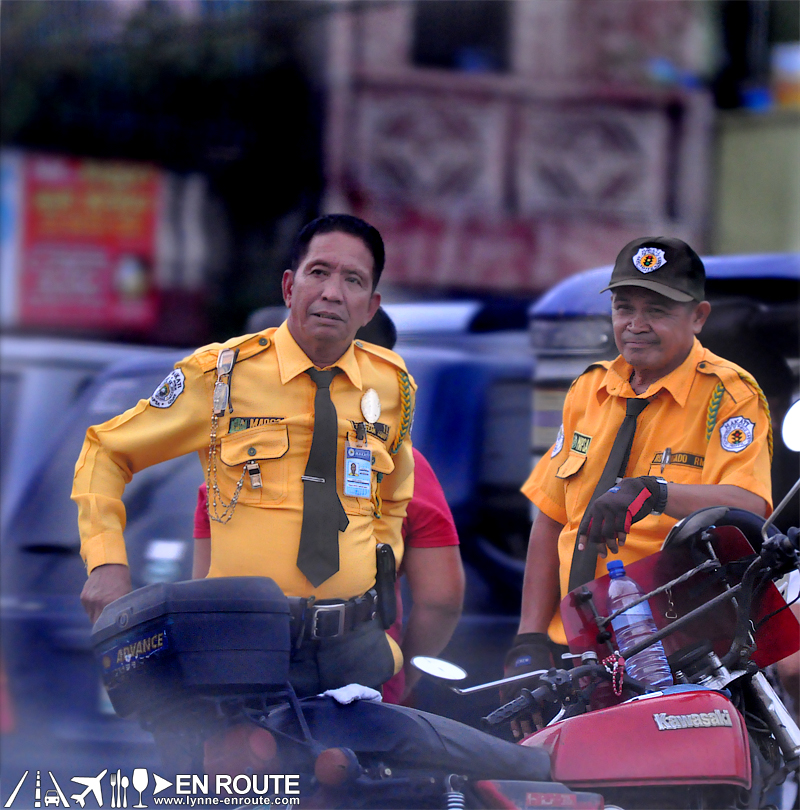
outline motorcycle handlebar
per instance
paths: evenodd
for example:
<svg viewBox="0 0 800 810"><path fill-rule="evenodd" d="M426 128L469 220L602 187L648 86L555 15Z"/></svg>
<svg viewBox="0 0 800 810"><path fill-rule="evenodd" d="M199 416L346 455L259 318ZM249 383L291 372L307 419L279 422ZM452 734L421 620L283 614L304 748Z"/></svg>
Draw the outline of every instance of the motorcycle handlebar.
<svg viewBox="0 0 800 810"><path fill-rule="evenodd" d="M603 666L597 663L592 663L579 666L569 670L552 669L539 677L544 684L533 690L523 688L519 696L496 709L482 719L483 724L491 727L507 722L527 709L547 700L560 703L557 684L563 684L565 680L572 686L576 680L586 676L598 676L608 680L612 677ZM764 542L759 556L772 570L785 572L793 567L800 567L800 529L792 528L785 534L775 535ZM626 685L643 693L649 690L647 685L626 677ZM640 645L644 648L670 631L664 630ZM727 600L730 596L730 591L718 598ZM638 648L634 648L631 654L638 652Z"/></svg>
<svg viewBox="0 0 800 810"><path fill-rule="evenodd" d="M785 573L793 568L797 568L800 563L800 529L793 527L784 534L777 534L766 539L762 545L760 556L764 562L779 573Z"/></svg>
<svg viewBox="0 0 800 810"><path fill-rule="evenodd" d="M495 710L481 720L487 726L494 726L509 721L522 712L531 707L546 702L564 703L560 692L566 683L572 688L574 683L584 677L594 676L607 680L611 679L611 675L600 663L591 663L578 666L570 670L557 669L553 668L544 675L539 676L542 685L533 690L523 688L519 696ZM647 687L636 680L630 679L625 681L637 691L645 692Z"/></svg>
<svg viewBox="0 0 800 810"><path fill-rule="evenodd" d="M481 720L487 726L493 726L502 724L510 720L528 708L535 705L549 693L549 687L542 686L532 692L525 688L522 689L520 695L516 698L493 711Z"/></svg>

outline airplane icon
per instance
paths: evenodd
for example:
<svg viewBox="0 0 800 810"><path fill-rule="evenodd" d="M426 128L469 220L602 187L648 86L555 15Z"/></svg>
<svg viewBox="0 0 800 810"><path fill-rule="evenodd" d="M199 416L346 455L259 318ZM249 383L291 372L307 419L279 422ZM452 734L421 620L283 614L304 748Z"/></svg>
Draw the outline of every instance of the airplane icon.
<svg viewBox="0 0 800 810"><path fill-rule="evenodd" d="M79 803L82 808L84 807L87 794L92 790L100 808L103 804L101 780L107 774L107 769L105 769L95 777L72 777L72 780L87 787L82 794L74 794L70 797Z"/></svg>

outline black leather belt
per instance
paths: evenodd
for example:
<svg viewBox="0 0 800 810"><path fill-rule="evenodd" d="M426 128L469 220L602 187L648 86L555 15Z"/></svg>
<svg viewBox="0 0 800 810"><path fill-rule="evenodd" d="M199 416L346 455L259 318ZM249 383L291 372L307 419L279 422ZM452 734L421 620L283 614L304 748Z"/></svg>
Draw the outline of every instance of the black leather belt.
<svg viewBox="0 0 800 810"><path fill-rule="evenodd" d="M289 597L288 601L292 618L292 635L297 644L301 644L304 639L315 640L338 637L357 628L358 626L375 618L377 610L377 593L372 589L364 595L347 601L332 600L316 601L298 597Z"/></svg>

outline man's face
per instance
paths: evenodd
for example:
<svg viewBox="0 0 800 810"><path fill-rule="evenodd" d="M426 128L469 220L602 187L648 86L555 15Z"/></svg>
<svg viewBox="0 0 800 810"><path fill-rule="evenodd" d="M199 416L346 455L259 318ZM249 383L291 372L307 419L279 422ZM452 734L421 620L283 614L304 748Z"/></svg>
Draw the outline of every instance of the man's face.
<svg viewBox="0 0 800 810"><path fill-rule="evenodd" d="M372 291L374 262L371 252L360 238L342 232L316 234L310 242L305 257L296 271L285 270L282 285L285 303L290 309L288 321L290 332L301 347L316 364L320 358L328 365L340 357L348 348L358 329L370 321L380 305L380 295Z"/></svg>
<svg viewBox="0 0 800 810"><path fill-rule="evenodd" d="M616 345L623 357L638 372L645 372L653 379L661 378L679 366L688 356L695 335L699 334L711 308L707 301L685 303L674 301L653 291L637 287L620 287L615 290L612 297L612 322Z"/></svg>

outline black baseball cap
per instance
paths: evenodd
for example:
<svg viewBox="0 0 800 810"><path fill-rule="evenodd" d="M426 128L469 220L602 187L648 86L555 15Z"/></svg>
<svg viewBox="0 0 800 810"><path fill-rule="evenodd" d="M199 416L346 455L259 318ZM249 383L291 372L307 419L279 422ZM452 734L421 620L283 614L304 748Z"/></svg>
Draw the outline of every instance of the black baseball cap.
<svg viewBox="0 0 800 810"><path fill-rule="evenodd" d="M702 260L688 244L677 238L659 236L639 238L627 244L617 256L609 284L601 292L624 286L635 286L652 290L673 300L684 302L704 300L705 270Z"/></svg>

